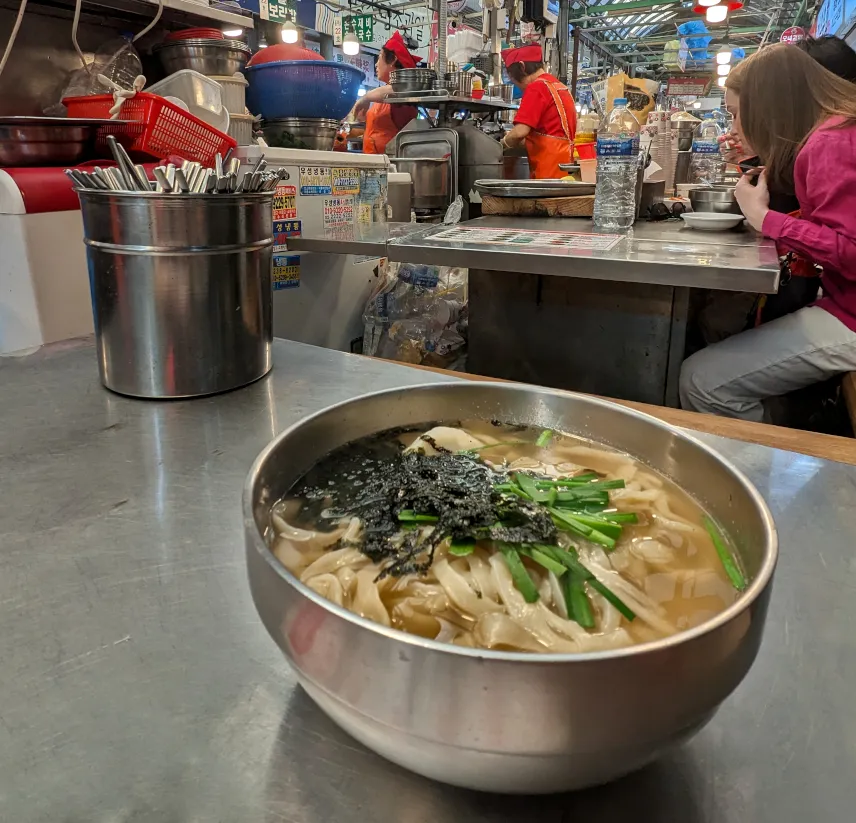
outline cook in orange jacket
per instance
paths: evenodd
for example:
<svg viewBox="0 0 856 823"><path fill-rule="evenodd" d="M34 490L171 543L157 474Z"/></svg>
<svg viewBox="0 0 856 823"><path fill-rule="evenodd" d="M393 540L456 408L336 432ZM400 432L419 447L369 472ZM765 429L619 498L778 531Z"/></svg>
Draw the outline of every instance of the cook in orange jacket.
<svg viewBox="0 0 856 823"><path fill-rule="evenodd" d="M417 108L409 106L393 106L383 101L393 90L388 83L391 71L402 68L415 68L420 58L415 55L410 54L400 33L396 31L382 48L378 56L376 67L376 76L384 85L368 92L355 104L355 113L358 117L365 115L366 125L363 141L363 152L370 154L383 154L390 140L413 119L417 116Z"/></svg>
<svg viewBox="0 0 856 823"><path fill-rule="evenodd" d="M576 113L574 100L569 89L555 77L545 71L541 47L538 43L502 51L502 56L509 77L515 85L523 90L523 96L512 128L501 141L505 147L516 148L525 143L530 166L530 177L536 179L559 178L565 176L558 164L572 163L573 145L576 128Z"/></svg>

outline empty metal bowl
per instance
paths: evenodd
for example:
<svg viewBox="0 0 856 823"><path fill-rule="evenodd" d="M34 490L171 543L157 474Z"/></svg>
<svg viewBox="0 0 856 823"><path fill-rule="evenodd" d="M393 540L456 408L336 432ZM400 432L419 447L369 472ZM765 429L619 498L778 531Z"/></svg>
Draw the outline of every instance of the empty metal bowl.
<svg viewBox="0 0 856 823"><path fill-rule="evenodd" d="M709 447L680 430L641 413L589 396L522 386L461 382L383 391L327 408L287 429L263 450L250 470L243 492L243 514L250 589L262 621L293 667L304 689L323 711L364 745L398 764L433 779L473 789L510 793L548 793L600 784L633 771L687 740L706 724L750 669L760 645L777 553L777 538L771 515L760 495L744 476ZM628 453L667 476L696 498L733 538L750 583L733 605L703 624L668 638L619 650L574 655L514 653L463 648L403 633L364 619L324 599L294 578L270 552L270 508L317 460L349 442L386 429L473 418L509 422L574 433Z"/></svg>
<svg viewBox="0 0 856 823"><path fill-rule="evenodd" d="M331 119L319 118L283 118L262 121L262 129L266 142L272 147L331 151L339 125L339 121Z"/></svg>
<svg viewBox="0 0 856 823"><path fill-rule="evenodd" d="M699 188L690 190L689 197L693 212L708 212L724 214L743 214L734 195L734 187L726 186L712 186Z"/></svg>
<svg viewBox="0 0 856 823"><path fill-rule="evenodd" d="M169 74L185 69L191 69L208 76L231 76L244 68L251 54L251 48L240 40L189 39L187 40L169 41L154 47L153 52L158 58L165 72Z"/></svg>
<svg viewBox="0 0 856 823"><path fill-rule="evenodd" d="M423 69L415 68L413 69L401 69L395 70L390 73L390 84L396 93L400 93L417 92L431 90L436 79L436 73L430 69Z"/></svg>

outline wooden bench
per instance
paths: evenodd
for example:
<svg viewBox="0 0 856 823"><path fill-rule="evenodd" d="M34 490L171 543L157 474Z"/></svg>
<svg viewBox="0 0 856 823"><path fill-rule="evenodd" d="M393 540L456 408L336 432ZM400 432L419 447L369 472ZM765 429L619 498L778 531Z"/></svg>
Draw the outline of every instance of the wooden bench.
<svg viewBox="0 0 856 823"><path fill-rule="evenodd" d="M845 374L842 380L842 389L848 414L853 431L856 436L856 372L850 372Z"/></svg>

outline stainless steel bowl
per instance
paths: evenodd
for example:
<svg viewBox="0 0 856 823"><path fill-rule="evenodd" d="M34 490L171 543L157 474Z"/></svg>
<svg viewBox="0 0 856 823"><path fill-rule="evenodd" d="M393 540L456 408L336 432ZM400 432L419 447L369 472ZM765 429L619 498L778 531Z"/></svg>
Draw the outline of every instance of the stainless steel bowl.
<svg viewBox="0 0 856 823"><path fill-rule="evenodd" d="M231 76L244 68L251 54L251 48L240 40L187 39L189 40L169 41L154 47L153 52L159 60L165 72L169 74L185 69L191 69L210 76Z"/></svg>
<svg viewBox="0 0 856 823"><path fill-rule="evenodd" d="M690 190L689 197L693 211L726 214L743 214L734 196L734 186L713 186L694 189Z"/></svg>
<svg viewBox="0 0 856 823"><path fill-rule="evenodd" d="M110 121L92 121L53 117L0 117L0 166L10 167L25 166L49 166L74 165L91 156L99 125Z"/></svg>
<svg viewBox="0 0 856 823"><path fill-rule="evenodd" d="M265 448L250 470L242 498L250 589L262 621L295 670L305 690L325 713L364 745L400 765L436 780L475 789L511 793L559 792L604 783L643 766L701 730L746 675L760 646L777 553L777 537L769 509L749 481L713 450L679 430L646 415L590 396L512 385L463 382L427 385L372 394L329 408L292 426ZM626 452L670 477L699 500L732 534L751 583L735 604L701 626L661 641L615 651L575 655L541 655L465 649L390 630L338 607L299 583L274 557L267 546L269 508L307 470L334 448L384 429L474 417L501 420L577 433Z"/></svg>
<svg viewBox="0 0 856 823"><path fill-rule="evenodd" d="M339 127L339 121L322 118L283 118L267 120L262 123L262 131L268 144L272 147L328 151L332 150L336 134Z"/></svg>
<svg viewBox="0 0 856 823"><path fill-rule="evenodd" d="M390 84L396 93L404 93L431 90L437 78L435 71L428 69L401 69L395 70L390 73Z"/></svg>
<svg viewBox="0 0 856 823"><path fill-rule="evenodd" d="M444 75L444 84L448 91L453 95L467 97L472 97L474 75L470 72L456 71L447 73Z"/></svg>

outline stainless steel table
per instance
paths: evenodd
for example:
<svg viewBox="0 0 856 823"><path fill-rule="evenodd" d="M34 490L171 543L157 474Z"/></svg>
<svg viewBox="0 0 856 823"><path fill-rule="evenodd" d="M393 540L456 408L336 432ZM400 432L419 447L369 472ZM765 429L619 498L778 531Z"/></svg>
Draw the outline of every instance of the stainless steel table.
<svg viewBox="0 0 856 823"><path fill-rule="evenodd" d="M712 233L693 230L680 221L637 222L631 233L621 236L595 231L588 219L483 217L453 226L402 224L354 226L352 237L329 238L319 235L289 240L289 249L338 253L377 254L393 261L469 268L469 338L468 369L475 373L662 405L678 406L679 370L684 357L693 290L776 293L780 278L775 244L746 229Z"/></svg>
<svg viewBox="0 0 856 823"><path fill-rule="evenodd" d="M472 234L468 239L452 240L437 238L454 227L405 223L354 225L351 236L343 236L341 228L331 231L289 239L289 250L350 254L376 254L397 262L426 263L502 272L515 272L627 283L773 293L778 290L779 270L775 244L747 229L713 233L692 230L679 221L657 222L638 221L631 232L606 251L535 243L531 245L502 241L475 242L481 229L499 229L528 232L573 233L597 237L607 234L595 231L588 219L484 217L458 224Z"/></svg>
<svg viewBox="0 0 856 823"><path fill-rule="evenodd" d="M712 233L690 229L681 221L648 222L638 220L632 231L610 248L603 250L534 243L530 245L492 240L476 242L483 230L498 229L513 232L577 233L600 238L610 233L595 231L588 219L547 218L482 217L459 224L470 236L457 240L440 239L437 235L448 234L448 227L434 226L426 231L400 234L390 240L390 259L507 272L522 272L563 277L710 289L775 293L778 287L779 267L774 243L746 229Z"/></svg>
<svg viewBox="0 0 856 823"><path fill-rule="evenodd" d="M749 677L697 739L658 763L613 785L573 795L533 799L486 796L436 785L383 762L340 732L308 701L255 615L245 578L240 513L241 483L254 456L277 432L309 412L364 391L445 378L340 353L277 341L272 375L235 393L191 401L151 402L118 397L99 387L93 346L61 343L20 359L0 359L0 818L17 823L125 823L231 823L558 823L580 819L609 823L837 823L852 820L856 806L856 720L851 697L856 675L856 569L852 547L856 526L856 468L714 437L702 437L743 469L766 495L780 528L782 551L765 641Z"/></svg>

